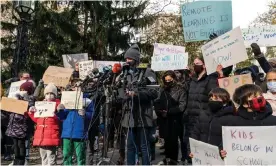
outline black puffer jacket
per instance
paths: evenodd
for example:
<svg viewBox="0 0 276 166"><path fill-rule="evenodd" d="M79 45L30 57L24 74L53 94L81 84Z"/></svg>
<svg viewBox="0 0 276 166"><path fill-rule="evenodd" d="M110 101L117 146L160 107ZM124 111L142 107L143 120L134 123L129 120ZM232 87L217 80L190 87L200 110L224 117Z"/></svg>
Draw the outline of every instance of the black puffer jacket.
<svg viewBox="0 0 276 166"><path fill-rule="evenodd" d="M217 146L222 147L222 126L229 126L231 123L232 116L234 115L234 107L232 103L231 103L226 106L220 110L216 111L212 111L210 110L203 112L200 113L198 120L191 133L191 137L197 140L207 143Z"/></svg>
<svg viewBox="0 0 276 166"><path fill-rule="evenodd" d="M187 108L185 112L185 115L188 116L188 121L189 121L187 125L188 132L187 134L189 135L194 125L195 124L200 113L208 110L208 102L209 100L208 95L210 91L214 88L218 86L217 81L217 75L212 75L208 76L206 73L205 75L203 75L201 79L197 80L197 78L193 78L190 84Z"/></svg>

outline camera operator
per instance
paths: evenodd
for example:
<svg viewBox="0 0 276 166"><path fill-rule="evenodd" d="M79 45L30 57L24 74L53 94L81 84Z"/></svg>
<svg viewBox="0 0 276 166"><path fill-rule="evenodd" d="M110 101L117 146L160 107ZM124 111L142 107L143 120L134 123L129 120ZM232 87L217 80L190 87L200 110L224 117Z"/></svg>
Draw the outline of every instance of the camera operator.
<svg viewBox="0 0 276 166"><path fill-rule="evenodd" d="M154 75L153 72L144 74L142 70L136 69L140 61L140 50L137 44L135 44L128 49L123 57L126 59L126 64L123 69L124 73L124 86L118 90L121 98L123 99L123 116L122 127L128 128L127 143L127 165L136 165L136 158L138 155L140 149L142 153L142 165L150 165L150 142L149 144L150 136L150 130L153 125L153 106L152 104L154 99L157 98L158 92L152 89L146 89L146 87L138 87L138 83L140 79L142 74L143 74L142 79L147 78L148 74Z"/></svg>

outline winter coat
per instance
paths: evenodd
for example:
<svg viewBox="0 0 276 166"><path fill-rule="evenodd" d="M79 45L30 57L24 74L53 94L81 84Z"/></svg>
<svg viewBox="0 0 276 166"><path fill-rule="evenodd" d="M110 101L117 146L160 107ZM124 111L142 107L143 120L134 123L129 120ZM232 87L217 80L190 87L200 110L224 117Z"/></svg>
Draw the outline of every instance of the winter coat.
<svg viewBox="0 0 276 166"><path fill-rule="evenodd" d="M188 132L187 134L189 135L191 130L193 130L193 127L196 122L198 117L200 114L200 112L203 112L208 110L208 104L209 98L208 96L210 91L214 88L218 86L217 79L217 75L215 76L211 75L209 76L205 73L198 81L198 79L194 77L191 82L190 84L187 108L184 114L188 116L188 121L187 128Z"/></svg>
<svg viewBox="0 0 276 166"><path fill-rule="evenodd" d="M33 145L34 146L59 146L61 142L60 135L60 121L56 115L53 117L39 118L35 118L33 112L30 112L28 113L30 117L36 124L36 128L34 136ZM55 101L56 103L56 107L60 104L60 100L56 99Z"/></svg>
<svg viewBox="0 0 276 166"><path fill-rule="evenodd" d="M271 114L275 116L276 116L276 95L273 95L270 91L266 91L268 92L263 94L264 98L268 101L272 108L273 113Z"/></svg>
<svg viewBox="0 0 276 166"><path fill-rule="evenodd" d="M142 70L136 69L135 68L133 73L129 72L127 75L127 81L125 81L129 84L124 88L125 87L123 87L118 90L119 96L122 100L123 104L122 110L123 108L123 117L122 126L125 127L152 127L153 125L153 100L157 98L158 93L156 90L147 88L143 86L135 85L135 84L139 79ZM133 103L132 101L132 97L126 96L125 93L125 88L135 91L135 96L133 96ZM143 78L145 78L149 76L153 78L154 79L155 78L150 75L155 75L153 72L148 70L147 73L144 74Z"/></svg>
<svg viewBox="0 0 276 166"><path fill-rule="evenodd" d="M87 137L87 135L86 133L90 124L90 121L92 117L94 105L92 101L85 109L85 114L86 115L82 116L78 113L78 110L74 109L68 110L70 109L61 110L56 114L63 123L62 126L62 133L61 138L83 139Z"/></svg>
<svg viewBox="0 0 276 166"><path fill-rule="evenodd" d="M233 104L229 104L221 109L222 110L213 111L209 110L200 113L199 117L196 124L191 132L191 138L207 143L212 144L212 145L222 147L222 126L229 126L231 123L230 119L234 114L234 108Z"/></svg>

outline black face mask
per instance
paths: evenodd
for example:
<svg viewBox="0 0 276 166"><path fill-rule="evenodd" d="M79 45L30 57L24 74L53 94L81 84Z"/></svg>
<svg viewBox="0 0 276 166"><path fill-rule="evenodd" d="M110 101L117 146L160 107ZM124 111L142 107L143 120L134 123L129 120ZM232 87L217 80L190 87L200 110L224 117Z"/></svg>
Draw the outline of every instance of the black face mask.
<svg viewBox="0 0 276 166"><path fill-rule="evenodd" d="M197 75L198 75L204 70L203 65L194 65L193 68L194 66L194 70Z"/></svg>
<svg viewBox="0 0 276 166"><path fill-rule="evenodd" d="M175 82L173 81L169 81L171 82L166 82L164 83L167 88L172 88L175 84Z"/></svg>
<svg viewBox="0 0 276 166"><path fill-rule="evenodd" d="M216 112L222 109L223 107L223 102L219 101L209 101L208 104L209 107L212 112Z"/></svg>

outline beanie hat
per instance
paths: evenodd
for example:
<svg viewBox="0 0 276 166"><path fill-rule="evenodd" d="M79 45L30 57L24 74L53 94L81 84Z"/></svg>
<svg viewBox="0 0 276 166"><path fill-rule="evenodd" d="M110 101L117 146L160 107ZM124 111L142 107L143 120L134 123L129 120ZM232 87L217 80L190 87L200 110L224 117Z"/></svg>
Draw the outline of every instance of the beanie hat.
<svg viewBox="0 0 276 166"><path fill-rule="evenodd" d="M48 94L46 93L51 93L55 94L56 97L57 95L57 88L53 83L49 83L45 88L44 91L44 95Z"/></svg>
<svg viewBox="0 0 276 166"><path fill-rule="evenodd" d="M27 91L28 95L29 95L33 94L35 89L33 83L34 82L26 81L25 83L21 84L20 89L21 90Z"/></svg>
<svg viewBox="0 0 276 166"><path fill-rule="evenodd" d="M125 59L128 58L135 60L138 64L140 61L140 50L138 45L136 44L132 45L125 53L124 57Z"/></svg>

